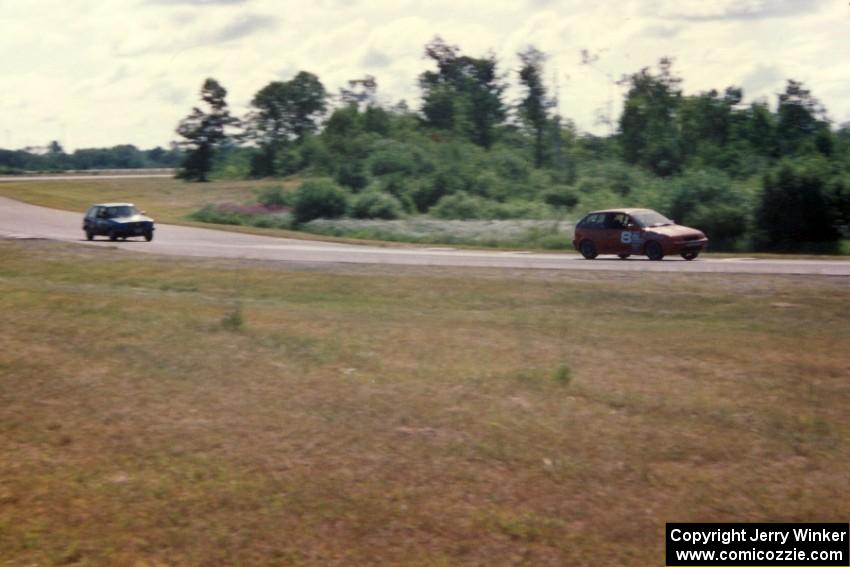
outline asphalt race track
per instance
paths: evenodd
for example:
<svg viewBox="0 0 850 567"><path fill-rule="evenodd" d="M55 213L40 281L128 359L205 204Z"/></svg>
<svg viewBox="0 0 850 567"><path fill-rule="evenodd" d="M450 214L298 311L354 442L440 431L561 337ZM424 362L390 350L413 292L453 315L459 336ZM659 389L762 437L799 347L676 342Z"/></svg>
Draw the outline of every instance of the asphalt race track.
<svg viewBox="0 0 850 567"><path fill-rule="evenodd" d="M662 272L789 274L850 276L850 261L795 260L742 258L716 259L699 259L689 262L677 257L669 257L659 262L636 256L624 261L612 256L589 261L574 253L535 253L508 251L457 250L449 247L416 248L363 246L242 234L220 230L157 224L154 241L147 243L142 238L113 242L101 236L92 242L86 241L81 227L83 212L75 213L31 205L0 197L0 238L47 239L96 246L113 246L126 251L193 257L246 259L282 262L383 264L396 265L474 267L527 269L592 270Z"/></svg>

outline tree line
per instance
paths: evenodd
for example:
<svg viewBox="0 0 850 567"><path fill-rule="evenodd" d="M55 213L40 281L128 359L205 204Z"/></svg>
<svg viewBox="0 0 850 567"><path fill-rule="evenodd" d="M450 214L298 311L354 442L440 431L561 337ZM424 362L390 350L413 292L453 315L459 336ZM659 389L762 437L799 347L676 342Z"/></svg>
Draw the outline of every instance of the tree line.
<svg viewBox="0 0 850 567"><path fill-rule="evenodd" d="M182 152L177 146L166 149L159 147L146 150L142 150L133 145L127 144L114 146L110 148L90 148L78 149L71 153L66 153L59 142L54 140L42 148L27 148L19 150L0 149L0 174L18 174L30 171L56 171L102 169L174 168L181 164Z"/></svg>
<svg viewBox="0 0 850 567"><path fill-rule="evenodd" d="M251 178L299 175L333 185L322 190L381 205L375 215L427 214L447 218L540 218L580 212L600 206L650 206L707 231L721 248L792 248L802 243L836 243L847 236L850 224L850 126L832 126L823 106L803 83L789 79L773 110L765 99L744 103L743 88L732 85L686 96L669 58L660 59L657 68L644 68L619 79L625 90L623 109L610 136L579 134L571 121L559 115L557 102L545 81L546 54L531 46L519 53L513 69L506 72L492 53L474 58L436 36L423 50L432 67L419 75L420 105L415 113L403 101L394 105L379 104L375 77L352 80L340 93L330 94L316 75L303 70L288 80L270 82L253 96L248 114L235 118L228 109L225 88L213 78L203 82L200 105L177 127L186 154L179 175L188 180L204 181L211 175ZM317 215L336 216L355 209L336 206ZM511 80L520 89L517 101L505 99Z"/></svg>

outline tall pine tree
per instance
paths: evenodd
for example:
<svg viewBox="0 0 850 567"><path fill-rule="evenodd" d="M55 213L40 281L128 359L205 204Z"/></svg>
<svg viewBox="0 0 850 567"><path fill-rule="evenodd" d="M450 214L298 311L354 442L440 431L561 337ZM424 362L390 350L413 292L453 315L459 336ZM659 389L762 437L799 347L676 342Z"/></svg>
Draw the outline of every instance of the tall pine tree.
<svg viewBox="0 0 850 567"><path fill-rule="evenodd" d="M207 107L207 111L195 106L191 113L178 124L177 133L185 139L181 144L185 152L182 165L177 176L187 180L206 182L212 167L215 150L228 139L227 128L238 124L238 119L231 116L226 102L227 90L214 79L208 77L201 88L201 98Z"/></svg>

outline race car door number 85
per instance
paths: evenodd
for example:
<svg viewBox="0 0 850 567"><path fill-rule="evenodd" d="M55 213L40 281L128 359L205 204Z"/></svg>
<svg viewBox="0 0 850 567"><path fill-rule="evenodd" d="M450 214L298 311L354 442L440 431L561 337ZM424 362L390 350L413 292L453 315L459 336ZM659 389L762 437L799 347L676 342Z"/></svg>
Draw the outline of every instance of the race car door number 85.
<svg viewBox="0 0 850 567"><path fill-rule="evenodd" d="M622 244L631 244L640 242L641 238L641 233L638 231L633 232L629 231L622 231L620 239Z"/></svg>

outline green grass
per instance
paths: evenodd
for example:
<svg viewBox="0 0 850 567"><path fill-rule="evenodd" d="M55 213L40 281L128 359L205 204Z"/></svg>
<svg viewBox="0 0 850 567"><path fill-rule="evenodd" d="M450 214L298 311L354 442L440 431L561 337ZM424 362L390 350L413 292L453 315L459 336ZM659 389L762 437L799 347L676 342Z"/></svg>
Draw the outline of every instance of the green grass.
<svg viewBox="0 0 850 567"><path fill-rule="evenodd" d="M571 273L371 267L336 267L298 270L249 262L160 259L103 248L24 241L0 243L0 451L11 458L0 459L0 558L9 565L404 564L658 564L662 559L665 521L845 521L850 514L847 490L850 325L845 315L850 286L840 278Z"/></svg>

